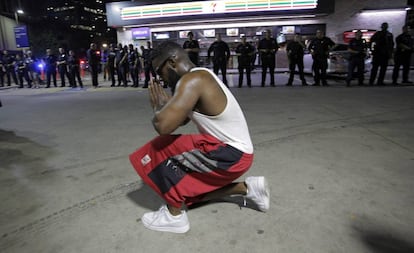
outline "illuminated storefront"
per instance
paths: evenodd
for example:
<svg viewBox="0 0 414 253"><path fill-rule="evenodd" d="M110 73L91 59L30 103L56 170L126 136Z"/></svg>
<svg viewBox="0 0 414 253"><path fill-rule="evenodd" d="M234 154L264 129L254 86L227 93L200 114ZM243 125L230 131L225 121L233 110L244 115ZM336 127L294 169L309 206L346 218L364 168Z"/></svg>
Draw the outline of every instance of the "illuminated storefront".
<svg viewBox="0 0 414 253"><path fill-rule="evenodd" d="M282 43L295 33L300 33L305 36L314 34L317 29L325 29L325 24L318 23L315 17L323 16L333 12L334 8L334 1L327 0L226 0L224 1L184 1L176 3L157 4L157 1L116 2L107 4L108 25L118 28L118 42L125 44L133 43L137 46L144 45L146 40L151 40L154 46L165 40L171 40L183 45L189 31L193 32L201 47L200 55L201 62L205 58L207 48L214 40L217 33L221 33L222 39L229 44L230 48L234 48L239 41L240 35L245 35L251 43L257 43L265 29L271 29L274 36ZM138 32L139 28L144 35L136 36Z"/></svg>
<svg viewBox="0 0 414 253"><path fill-rule="evenodd" d="M367 29L371 32L377 30L383 21L390 21L390 29L396 30L395 35L396 36L405 20L404 0L386 1L382 3L372 0L363 1L355 3L345 0L234 0L212 1L189 1L183 0L179 2L155 1L133 1L106 3L108 26L117 28L118 42L125 44L143 45L150 39L156 47L161 41L170 40L183 45L189 31L193 32L201 47L200 55L202 61L206 54L206 50L213 41L216 34L220 33L222 38L233 49L238 42L241 35L245 35L250 43L256 44L265 29L271 29L273 35L282 45L286 40L290 40L295 33L300 33L305 41L315 35L316 30L322 30L337 43L344 43L344 32L356 29ZM396 16L389 16L383 13L375 17L365 15L365 9L373 6L379 9L393 8L401 12ZM282 61L286 54L279 53L277 61ZM278 67L283 67L283 63L277 63ZM342 10L336 14L336 9ZM347 37L353 35L347 33Z"/></svg>

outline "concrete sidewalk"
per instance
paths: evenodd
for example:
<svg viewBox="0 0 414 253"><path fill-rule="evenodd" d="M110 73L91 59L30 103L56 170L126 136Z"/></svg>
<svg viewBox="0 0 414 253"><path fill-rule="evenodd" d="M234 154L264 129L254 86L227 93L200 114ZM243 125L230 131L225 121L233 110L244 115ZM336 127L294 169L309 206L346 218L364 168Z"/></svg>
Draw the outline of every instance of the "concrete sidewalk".
<svg viewBox="0 0 414 253"><path fill-rule="evenodd" d="M255 162L249 172L240 179L253 175L265 175L271 185L271 209L265 214L248 207L240 207L241 198L229 199L190 209L188 213L192 230L180 235L156 232L145 229L140 220L143 213L157 209L163 201L144 185L129 163L128 154L155 136L150 120L152 116L146 90L139 88L110 88L106 82L103 88L92 90L87 82L85 90L52 89L8 89L0 91L0 98L4 105L0 110L0 252L7 252L201 252L290 252L299 253L414 252L414 87L345 87L342 81L330 87L303 87L296 81L297 87L231 88L246 114L255 148ZM190 125L177 131L183 134L196 131L194 126ZM279 73L276 78L283 85L286 76Z"/></svg>

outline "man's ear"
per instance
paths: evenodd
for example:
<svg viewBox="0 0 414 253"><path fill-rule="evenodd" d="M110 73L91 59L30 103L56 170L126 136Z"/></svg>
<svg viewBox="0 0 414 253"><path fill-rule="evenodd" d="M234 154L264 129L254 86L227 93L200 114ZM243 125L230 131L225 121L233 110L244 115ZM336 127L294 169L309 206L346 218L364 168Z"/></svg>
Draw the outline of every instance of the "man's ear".
<svg viewBox="0 0 414 253"><path fill-rule="evenodd" d="M172 68L176 68L178 64L179 57L177 55L173 55L173 56L169 58L168 62Z"/></svg>

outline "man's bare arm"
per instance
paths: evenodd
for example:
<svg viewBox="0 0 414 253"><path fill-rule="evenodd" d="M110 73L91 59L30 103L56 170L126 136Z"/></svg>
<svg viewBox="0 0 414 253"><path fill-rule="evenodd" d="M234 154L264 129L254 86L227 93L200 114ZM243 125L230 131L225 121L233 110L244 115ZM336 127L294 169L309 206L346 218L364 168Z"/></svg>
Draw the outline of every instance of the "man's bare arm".
<svg viewBox="0 0 414 253"><path fill-rule="evenodd" d="M155 113L152 122L155 129L160 135L169 134L173 133L180 126L188 122L188 116L197 103L200 96L200 89L198 84L197 86L198 78L194 78L194 74L189 73L180 80L180 85L176 90L174 96L166 101L165 96L165 91L158 83L154 82L151 86L150 93L151 99Z"/></svg>

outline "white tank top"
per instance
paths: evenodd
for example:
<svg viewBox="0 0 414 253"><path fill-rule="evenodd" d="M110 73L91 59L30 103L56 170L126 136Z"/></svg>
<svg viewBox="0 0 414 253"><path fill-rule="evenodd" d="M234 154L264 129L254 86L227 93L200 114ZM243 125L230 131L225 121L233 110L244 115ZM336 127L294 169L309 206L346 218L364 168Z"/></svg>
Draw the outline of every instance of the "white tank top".
<svg viewBox="0 0 414 253"><path fill-rule="evenodd" d="M217 76L210 70L206 68L193 68L191 72L200 70L209 72L215 79L225 94L227 101L225 108L220 114L213 116L205 115L198 112L192 111L189 116L196 125L200 133L206 133L213 136L227 144L232 146L245 153L252 154L253 152L253 147L248 128L244 115L237 101L231 92Z"/></svg>

